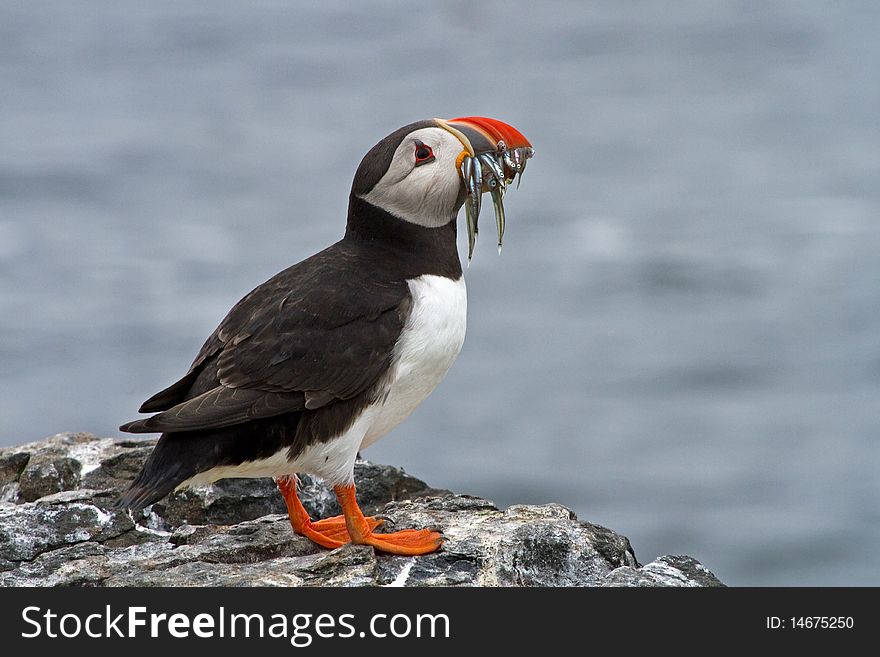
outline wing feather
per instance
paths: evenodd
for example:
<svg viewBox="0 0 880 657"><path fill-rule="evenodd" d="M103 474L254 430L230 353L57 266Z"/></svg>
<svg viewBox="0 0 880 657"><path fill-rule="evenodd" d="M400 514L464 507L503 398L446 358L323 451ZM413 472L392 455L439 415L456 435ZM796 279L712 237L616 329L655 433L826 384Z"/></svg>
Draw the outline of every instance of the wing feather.
<svg viewBox="0 0 880 657"><path fill-rule="evenodd" d="M141 411L162 410L159 414L123 425L120 430L137 433L190 431L222 427L296 411L311 410L363 394L375 386L391 363L395 346L411 306L408 287L404 281L390 282L363 277L364 265L342 242L284 271L258 287L236 304L214 333L206 341L187 374L181 380L145 401Z"/></svg>

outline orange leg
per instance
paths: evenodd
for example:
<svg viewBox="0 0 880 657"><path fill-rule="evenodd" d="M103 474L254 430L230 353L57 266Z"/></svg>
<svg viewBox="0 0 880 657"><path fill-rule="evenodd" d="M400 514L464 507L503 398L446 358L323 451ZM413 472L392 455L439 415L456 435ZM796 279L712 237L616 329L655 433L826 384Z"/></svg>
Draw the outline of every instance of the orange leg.
<svg viewBox="0 0 880 657"><path fill-rule="evenodd" d="M296 477L292 476L276 477L275 481L287 505L289 518L294 532L301 535L305 536L322 547L333 549L351 542L344 517L340 516L312 522L306 510L299 499L296 490ZM371 531L385 521L371 517L365 519Z"/></svg>
<svg viewBox="0 0 880 657"><path fill-rule="evenodd" d="M349 535L353 543L370 545L381 551L403 555L419 555L426 554L436 551L441 546L441 534L426 529L420 530L404 530L397 532L385 534L375 534L368 520L363 514L357 503L354 484L348 486L336 486L334 489L343 512Z"/></svg>

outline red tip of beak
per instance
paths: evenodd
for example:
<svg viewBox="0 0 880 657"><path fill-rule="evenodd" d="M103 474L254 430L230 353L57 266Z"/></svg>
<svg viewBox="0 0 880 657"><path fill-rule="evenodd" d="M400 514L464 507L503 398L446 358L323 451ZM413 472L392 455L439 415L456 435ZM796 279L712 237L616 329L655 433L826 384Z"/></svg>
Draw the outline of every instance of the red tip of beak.
<svg viewBox="0 0 880 657"><path fill-rule="evenodd" d="M485 117L472 116L468 117L461 117L449 120L449 123L464 123L474 128L482 133L492 142L504 141L508 149L509 148L531 147L530 143L524 135L510 125L498 120Z"/></svg>

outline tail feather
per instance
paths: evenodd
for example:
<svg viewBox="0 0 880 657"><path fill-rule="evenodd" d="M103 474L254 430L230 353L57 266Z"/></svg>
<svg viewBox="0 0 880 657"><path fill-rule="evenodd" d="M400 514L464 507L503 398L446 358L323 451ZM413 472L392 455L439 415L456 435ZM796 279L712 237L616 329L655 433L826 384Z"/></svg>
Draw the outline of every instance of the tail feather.
<svg viewBox="0 0 880 657"><path fill-rule="evenodd" d="M139 510L160 500L172 491L177 485L168 481L158 482L141 481L139 476L129 487L113 504L114 508L122 509Z"/></svg>
<svg viewBox="0 0 880 657"><path fill-rule="evenodd" d="M133 510L139 510L162 499L182 483L198 473L197 462L186 465L187 459L181 457L181 440L163 433L140 472L130 485L114 503L114 508L127 508Z"/></svg>

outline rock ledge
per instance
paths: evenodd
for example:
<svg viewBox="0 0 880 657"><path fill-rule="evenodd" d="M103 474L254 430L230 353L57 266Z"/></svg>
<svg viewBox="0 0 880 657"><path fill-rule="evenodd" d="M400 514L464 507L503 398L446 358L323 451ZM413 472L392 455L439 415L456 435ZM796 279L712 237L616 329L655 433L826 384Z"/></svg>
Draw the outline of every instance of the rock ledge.
<svg viewBox="0 0 880 657"><path fill-rule="evenodd" d="M283 502L269 479L224 480L212 486L172 494L135 516L112 508L112 502L140 468L154 441L120 441L82 433L62 434L22 446L0 449L0 586L634 586L724 586L695 559L684 556L663 556L643 566L637 560L628 539L606 528L578 520L572 511L556 503L538 506L516 505L502 511L487 500L433 488L397 468L360 461L355 468L360 500L366 513L383 516L389 530L431 526L444 532L443 550L420 558L376 554L372 547L349 545L329 552L292 533ZM317 480L301 477L301 498L314 518L340 513L332 493Z"/></svg>

